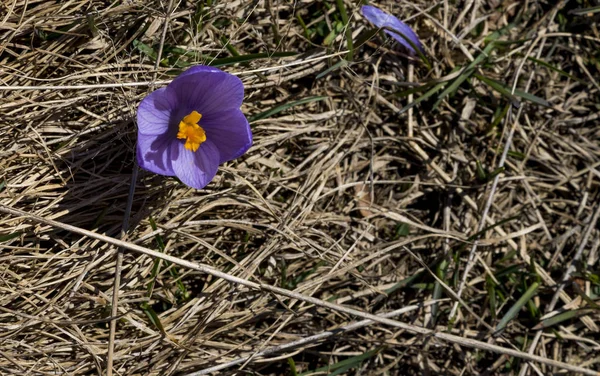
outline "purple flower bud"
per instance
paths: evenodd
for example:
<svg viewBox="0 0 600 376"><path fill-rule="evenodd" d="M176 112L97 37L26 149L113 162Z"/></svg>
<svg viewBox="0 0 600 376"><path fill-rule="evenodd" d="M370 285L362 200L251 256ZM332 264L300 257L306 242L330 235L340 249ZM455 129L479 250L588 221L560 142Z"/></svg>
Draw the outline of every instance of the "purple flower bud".
<svg viewBox="0 0 600 376"><path fill-rule="evenodd" d="M364 17L378 28L389 28L383 31L389 35L405 47L413 56L416 52L407 39L409 40L423 52L423 46L415 32L407 25L394 16L391 15L374 6L365 5L361 7L361 11Z"/></svg>
<svg viewBox="0 0 600 376"><path fill-rule="evenodd" d="M139 166L148 171L167 176L176 176L186 185L198 189L205 187L214 177L220 164L239 157L245 153L252 144L252 135L248 121L240 109L244 94L244 87L239 78L213 67L205 66L195 66L182 73L167 86L151 93L143 99L139 106L137 114L138 129L137 158Z"/></svg>

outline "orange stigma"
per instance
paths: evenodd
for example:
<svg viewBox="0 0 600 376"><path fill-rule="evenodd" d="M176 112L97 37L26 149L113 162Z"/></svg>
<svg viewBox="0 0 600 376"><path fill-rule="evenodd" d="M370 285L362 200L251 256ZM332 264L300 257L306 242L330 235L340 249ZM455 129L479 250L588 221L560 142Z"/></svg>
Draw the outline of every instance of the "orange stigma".
<svg viewBox="0 0 600 376"><path fill-rule="evenodd" d="M202 142L206 141L206 135L204 129L200 127L198 123L203 116L195 110L183 118L179 125L179 131L177 135L177 139L185 139L186 141L184 147L189 150L196 152Z"/></svg>

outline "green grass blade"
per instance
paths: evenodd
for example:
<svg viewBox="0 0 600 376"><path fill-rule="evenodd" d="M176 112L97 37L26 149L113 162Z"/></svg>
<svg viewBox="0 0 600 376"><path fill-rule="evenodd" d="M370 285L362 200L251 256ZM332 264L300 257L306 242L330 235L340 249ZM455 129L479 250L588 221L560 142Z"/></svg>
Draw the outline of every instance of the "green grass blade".
<svg viewBox="0 0 600 376"><path fill-rule="evenodd" d="M237 50L230 42L227 38L223 37L220 38L222 44L228 51L232 56L230 57L233 58L239 58L242 56ZM267 81L266 77L262 74L263 73L258 72L253 73L261 80L263 81Z"/></svg>
<svg viewBox="0 0 600 376"><path fill-rule="evenodd" d="M204 1L199 1L196 6L195 12L194 13L191 18L193 29L197 32L195 33L199 33L202 28L203 24L203 22L202 22L206 12L204 10Z"/></svg>
<svg viewBox="0 0 600 376"><path fill-rule="evenodd" d="M321 374L325 372L334 372L328 375L337 375L341 372L335 372L341 369L345 372L350 369L359 366L363 361L372 357L379 353L384 348L377 348L369 351L360 355L349 358L334 364L318 368L313 371L309 371L301 373L300 376L306 376L318 373Z"/></svg>
<svg viewBox="0 0 600 376"><path fill-rule="evenodd" d="M162 324L158 316L151 306L147 303L146 304L145 302L141 304L141 308L142 310L146 315L151 323L164 335L166 335L166 333Z"/></svg>
<svg viewBox="0 0 600 376"><path fill-rule="evenodd" d="M494 179L496 176L505 171L505 167L499 167L488 173L486 177L487 181L488 182Z"/></svg>
<svg viewBox="0 0 600 376"><path fill-rule="evenodd" d="M487 85L507 98L513 105L513 106L518 107L520 104L517 98L513 95L512 95L510 90L499 83L482 75L478 74L474 74L475 77Z"/></svg>
<svg viewBox="0 0 600 376"><path fill-rule="evenodd" d="M470 242L475 240L487 232L495 228L496 227L500 226L517 219L520 217L518 216L513 216L499 221L486 227L480 231L475 233L468 238L467 241Z"/></svg>
<svg viewBox="0 0 600 376"><path fill-rule="evenodd" d="M152 61L156 61L157 55L157 53L153 48L146 44L138 40L134 40L132 43L135 48L142 53L146 55L152 59Z"/></svg>
<svg viewBox="0 0 600 376"><path fill-rule="evenodd" d="M4 235L0 235L0 242L5 242L14 239L18 237L23 233L20 232L17 232L13 233Z"/></svg>
<svg viewBox="0 0 600 376"><path fill-rule="evenodd" d="M259 59L268 59L286 57L291 57L299 54L295 52L274 52L272 53L257 53L241 55L223 58L214 59L210 64L211 66L218 67L227 65L231 65L239 63L244 63Z"/></svg>
<svg viewBox="0 0 600 376"><path fill-rule="evenodd" d="M572 286L575 291L590 307L591 308L596 308L594 309L600 310L600 305L596 303L593 299L588 296L576 282L572 282Z"/></svg>
<svg viewBox="0 0 600 376"><path fill-rule="evenodd" d="M388 289L387 288L384 292L388 295L389 295L393 293L397 290L410 284L422 276L422 272L420 272L415 274L400 281L393 286Z"/></svg>
<svg viewBox="0 0 600 376"><path fill-rule="evenodd" d="M497 109L496 115L491 123L486 129L485 133L488 133L498 126L500 123L504 118L508 112L508 110L512 107L508 104L501 109Z"/></svg>
<svg viewBox="0 0 600 376"><path fill-rule="evenodd" d="M230 54L235 57L240 56L240 54L234 46L223 36L220 39L222 46L225 47Z"/></svg>
<svg viewBox="0 0 600 376"><path fill-rule="evenodd" d="M482 181L486 181L486 177L487 175L480 161L478 160L476 160L476 174L478 179Z"/></svg>
<svg viewBox="0 0 600 376"><path fill-rule="evenodd" d="M515 94L523 99L542 106L550 108L552 107L550 103L544 99L529 93L523 91L519 89L515 89Z"/></svg>
<svg viewBox="0 0 600 376"><path fill-rule="evenodd" d="M343 30L344 26L340 21L336 21L332 23L332 28L329 33L325 38L323 41L323 46L328 46L332 43L339 33Z"/></svg>
<svg viewBox="0 0 600 376"><path fill-rule="evenodd" d="M531 329L535 330L539 330L547 328L556 325L565 321L573 319L590 313L594 312L595 310L591 308L585 308L583 309L571 310L564 312L543 320Z"/></svg>
<svg viewBox="0 0 600 376"><path fill-rule="evenodd" d="M94 13L88 13L86 16L87 24L89 28L90 32L93 37L95 37L99 35L99 31L94 15Z"/></svg>
<svg viewBox="0 0 600 376"><path fill-rule="evenodd" d="M179 56L184 56L193 61L201 60L205 64L216 67L231 65L241 63L245 63L256 60L298 56L298 52L286 51L263 53L254 53L221 58L217 58L214 56L204 54L200 54L194 51L189 51L183 48L170 46L164 46L164 52ZM191 65L191 63L184 62L188 65ZM179 74L179 71L174 73Z"/></svg>
<svg viewBox="0 0 600 376"><path fill-rule="evenodd" d="M488 293L488 302L489 306L490 314L493 320L496 320L496 311L497 303L495 283L491 277L487 276L486 277L486 282L485 286Z"/></svg>
<svg viewBox="0 0 600 376"><path fill-rule="evenodd" d="M594 6L596 7L583 8L570 10L568 13L573 15L582 16L586 16L597 13L600 13L600 6Z"/></svg>
<svg viewBox="0 0 600 376"><path fill-rule="evenodd" d="M542 60L537 59L530 56L528 56L527 59L535 63L543 66L557 73L575 81L585 84L587 84L585 81L570 74Z"/></svg>
<svg viewBox="0 0 600 376"><path fill-rule="evenodd" d="M534 281L527 290L509 310L503 317L496 327L495 335L499 335L505 328L508 323L517 316L518 312L523 308L528 301L534 297L539 287L539 283Z"/></svg>
<svg viewBox="0 0 600 376"><path fill-rule="evenodd" d="M474 76L504 96L516 106L518 106L519 100L514 96L518 96L523 99L542 106L547 107L551 107L550 103L546 101L546 100L526 92L516 89L514 93L516 95L512 95L510 89L498 82L482 75L476 73Z"/></svg>
<svg viewBox="0 0 600 376"><path fill-rule="evenodd" d="M345 29L345 35L347 42L347 47L349 51L347 55L347 60L352 61L353 59L353 45L352 34L351 29L348 22L348 17L346 9L343 0L336 0L337 7L342 19L343 24Z"/></svg>
<svg viewBox="0 0 600 376"><path fill-rule="evenodd" d="M401 91L395 93L395 96L400 98L409 96L410 94L414 94L423 92L429 89L435 85L435 83L422 83L424 84L417 85L408 89ZM439 84L441 83L436 83Z"/></svg>
<svg viewBox="0 0 600 376"><path fill-rule="evenodd" d="M297 12L296 17L298 21L302 27L304 32L304 35L306 39L310 40L310 36L309 31L306 24L299 13L298 14Z"/></svg>
<svg viewBox="0 0 600 376"><path fill-rule="evenodd" d="M459 88L461 84L469 78L475 71L475 67L488 58L490 54L495 47L495 43L492 41L483 50L462 72L439 96L436 102L434 103L433 108L434 109L449 95L455 92Z"/></svg>
<svg viewBox="0 0 600 376"><path fill-rule="evenodd" d="M421 96L408 105L403 107L398 113L398 115L402 114L418 104L434 95L437 92L446 85L446 82L441 82L436 85Z"/></svg>
<svg viewBox="0 0 600 376"><path fill-rule="evenodd" d="M320 73L316 76L315 80L317 80L323 77L332 71L333 71L339 68L345 67L348 65L348 61L344 59L342 59L342 60Z"/></svg>
<svg viewBox="0 0 600 376"><path fill-rule="evenodd" d="M449 263L447 259L443 259L436 267L436 274L439 279L443 281L449 286L450 282L446 280L446 273ZM434 286L432 297L433 300L437 300L441 298L444 291L442 284L436 280ZM436 322L439 306L437 302L432 305L431 309L431 313L434 324Z"/></svg>
<svg viewBox="0 0 600 376"><path fill-rule="evenodd" d="M457 91L460 86L465 81L474 73L474 68L466 68L451 84L447 86L445 90L439 95L435 103L433 104L432 109L437 108L442 101L448 96L453 93Z"/></svg>
<svg viewBox="0 0 600 376"><path fill-rule="evenodd" d="M296 106L317 101L320 101L329 98L328 96L317 96L313 97L305 98L304 99L287 103L257 114L250 117L249 122L253 122L255 121L264 119L281 112Z"/></svg>
<svg viewBox="0 0 600 376"><path fill-rule="evenodd" d="M298 376L298 375L295 363L292 357L288 357L290 358L287 358L288 364L290 368L291 376Z"/></svg>
<svg viewBox="0 0 600 376"><path fill-rule="evenodd" d="M346 373L348 371L360 365L360 362L356 364L349 364L339 368L332 372L327 375L329 376L335 376Z"/></svg>

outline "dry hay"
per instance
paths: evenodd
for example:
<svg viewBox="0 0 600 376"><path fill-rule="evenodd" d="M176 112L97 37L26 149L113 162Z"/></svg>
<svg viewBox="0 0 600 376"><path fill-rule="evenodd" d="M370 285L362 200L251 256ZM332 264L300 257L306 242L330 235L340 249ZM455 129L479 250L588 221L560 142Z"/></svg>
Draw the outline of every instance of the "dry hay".
<svg viewBox="0 0 600 376"><path fill-rule="evenodd" d="M397 319L411 324L534 353L543 357L598 370L598 310L592 309L540 331L540 315L593 307L598 300L598 234L600 144L596 15L573 16L576 2L464 1L377 3L413 25L425 44L432 69L405 54L381 33L355 49L352 63L334 67L347 53L343 31L325 49L322 37L307 34L296 18L307 19L307 29L330 26L339 18L335 2L234 1L198 8L191 2L12 1L0 6L0 206L13 208L113 237L120 237L134 163L136 106L158 81L171 79L186 63L209 63L232 55L230 45L242 54L289 51L302 54L284 58L262 58L222 68L240 75L247 88L243 110L249 117L309 97L325 96L253 122L254 145L245 156L222 167L216 179L203 191L190 190L176 180L141 172L136 184L127 240L190 261L205 264L238 277L278 287L377 314L417 304ZM243 287L162 261L154 279L155 259L125 251L122 269L114 360L114 375L183 375L356 321L345 313ZM106 374L116 247L24 218L1 214L0 227L0 374ZM376 350L357 366L364 374L399 374L550 373L558 370L533 362L534 369L504 355L461 347L377 323L358 330L245 364L242 369L264 375L290 373L289 356L303 372ZM485 78L471 78L433 109L438 94L400 115L400 109L423 94L394 95L424 83L454 81L464 66L484 52L485 38L495 32L504 33L500 40L520 42L499 44L474 71ZM518 97L519 109L484 82L487 77L549 101L546 107ZM492 336L500 320L533 283L541 284L535 295L500 334ZM355 41L368 29L355 3L345 1ZM143 312L145 303L157 313L160 326ZM437 274L454 293L446 292L431 274ZM463 302L453 317L457 291ZM163 59L157 70L152 52Z"/></svg>

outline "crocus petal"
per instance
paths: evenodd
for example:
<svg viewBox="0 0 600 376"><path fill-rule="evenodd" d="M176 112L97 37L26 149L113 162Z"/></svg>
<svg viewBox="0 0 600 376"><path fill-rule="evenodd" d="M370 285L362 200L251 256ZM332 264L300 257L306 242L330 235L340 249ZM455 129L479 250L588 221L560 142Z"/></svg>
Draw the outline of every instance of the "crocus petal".
<svg viewBox="0 0 600 376"><path fill-rule="evenodd" d="M252 134L247 120L240 109L244 94L243 84L238 78L213 67L197 66L184 71L165 88L155 91L142 101L138 109L138 133L137 156L139 165L144 169L167 176L176 176L186 185L198 189L205 187L216 175L219 164L241 156L252 145ZM188 127L196 127L192 133Z"/></svg>
<svg viewBox="0 0 600 376"><path fill-rule="evenodd" d="M223 112L210 114L202 118L201 125L206 133L207 140L210 140L218 148L220 156L220 164L239 157L245 153L252 144L252 133L248 121L240 109Z"/></svg>
<svg viewBox="0 0 600 376"><path fill-rule="evenodd" d="M415 32L406 24L394 16L391 15L374 6L365 5L361 7L361 12L365 18L379 28L384 28L386 27L400 32L402 35L389 30L384 30L384 32L396 40L405 47L411 54L415 54L416 52L412 46L405 39L406 36L412 43L423 51L423 47Z"/></svg>
<svg viewBox="0 0 600 376"><path fill-rule="evenodd" d="M168 129L172 111L176 106L177 101L174 95L165 88L161 88L151 93L143 99L139 106L137 114L137 120L139 133L147 135L158 135L162 134Z"/></svg>
<svg viewBox="0 0 600 376"><path fill-rule="evenodd" d="M143 169L159 174L167 176L174 176L175 174L171 161L170 152L171 143L177 143L171 139L173 138L166 135L146 135L138 133L137 152L136 152L138 164Z"/></svg>
<svg viewBox="0 0 600 376"><path fill-rule="evenodd" d="M196 189L202 189L213 179L217 171L219 163L219 151L211 141L208 140L200 145L199 149L195 152L188 150L184 147L184 143L180 141L176 141L171 144L170 153L172 160L172 165L176 176L185 184Z"/></svg>
<svg viewBox="0 0 600 376"><path fill-rule="evenodd" d="M186 111L190 111L194 110L205 116L210 113L223 111L240 108L244 95L244 88L240 79L230 74L214 69L201 69L198 67L194 67L177 77L167 88L170 91L174 92L180 104L186 107Z"/></svg>

